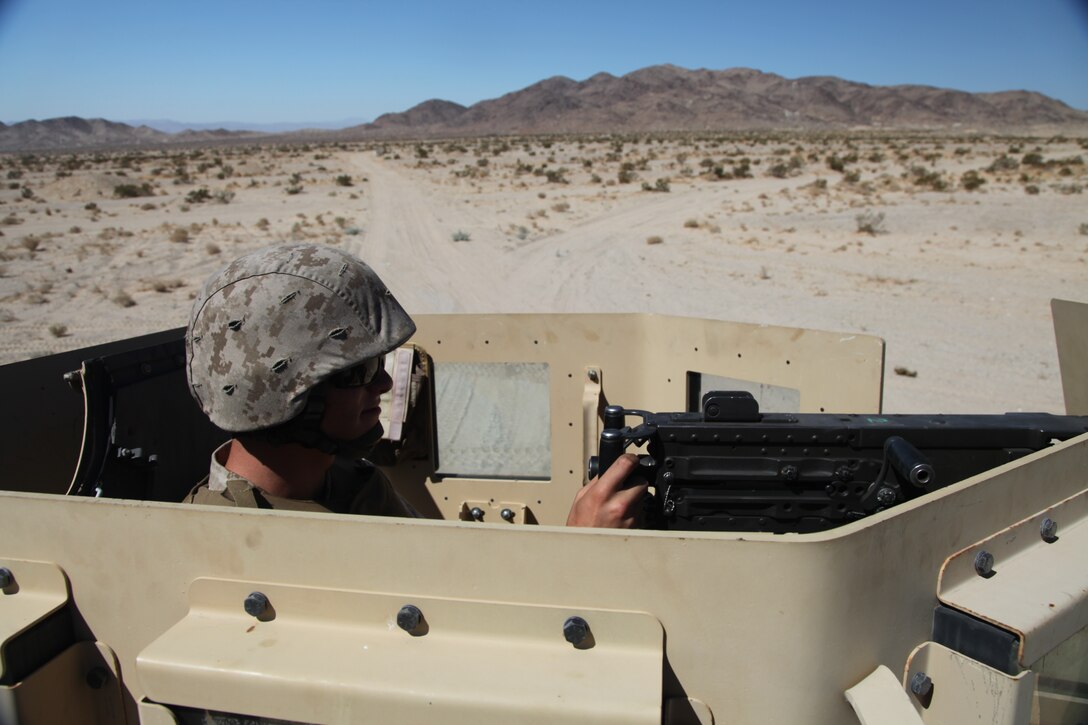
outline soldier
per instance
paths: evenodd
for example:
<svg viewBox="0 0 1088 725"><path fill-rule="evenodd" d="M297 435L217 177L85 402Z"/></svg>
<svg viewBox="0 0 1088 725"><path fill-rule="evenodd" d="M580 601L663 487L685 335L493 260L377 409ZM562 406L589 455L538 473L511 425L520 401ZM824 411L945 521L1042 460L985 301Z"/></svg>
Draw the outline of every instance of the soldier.
<svg viewBox="0 0 1088 725"><path fill-rule="evenodd" d="M212 422L235 436L213 453L209 477L192 490L186 500L193 503L401 516L419 515L397 494L383 474L362 457L381 437L379 399L393 384L384 367L384 356L408 340L416 329L413 321L369 266L338 249L312 244L271 246L237 259L209 278L195 302L186 338L188 380L191 393ZM623 483L636 466L636 457L627 455L577 494L567 525L633 527L646 486L624 488Z"/></svg>

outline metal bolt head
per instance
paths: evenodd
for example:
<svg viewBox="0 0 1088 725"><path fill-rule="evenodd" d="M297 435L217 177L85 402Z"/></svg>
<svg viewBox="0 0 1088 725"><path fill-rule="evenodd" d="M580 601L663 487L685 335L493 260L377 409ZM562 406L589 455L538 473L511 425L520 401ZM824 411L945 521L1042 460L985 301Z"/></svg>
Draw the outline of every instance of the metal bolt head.
<svg viewBox="0 0 1088 725"><path fill-rule="evenodd" d="M573 645L577 646L584 642L589 633L589 624L582 618L577 616L573 616L566 619L563 625L563 632L565 640Z"/></svg>
<svg viewBox="0 0 1088 725"><path fill-rule="evenodd" d="M984 550L980 550L975 557L974 566L976 572L979 576L986 577L993 575L994 558L992 554Z"/></svg>
<svg viewBox="0 0 1088 725"><path fill-rule="evenodd" d="M911 692L919 698L923 699L929 696L933 688L933 683L931 679L925 672L919 671L911 678L910 685Z"/></svg>
<svg viewBox="0 0 1088 725"><path fill-rule="evenodd" d="M876 497L878 502L882 505L886 506L895 502L897 497L895 490L889 487L883 487L878 490Z"/></svg>
<svg viewBox="0 0 1088 725"><path fill-rule="evenodd" d="M268 597L259 591L255 591L248 595L244 601L244 609L246 613L254 617L259 617L267 611L270 603Z"/></svg>
<svg viewBox="0 0 1088 725"><path fill-rule="evenodd" d="M484 517L484 512L482 508L478 507L473 507L469 512L472 519L478 521L482 521Z"/></svg>
<svg viewBox="0 0 1088 725"><path fill-rule="evenodd" d="M1040 534L1043 541L1047 543L1052 543L1057 540L1058 523L1048 517L1041 522L1040 529Z"/></svg>
<svg viewBox="0 0 1088 725"><path fill-rule="evenodd" d="M512 522L515 518L515 514L513 510L508 508L501 509L500 515L502 519L508 522Z"/></svg>
<svg viewBox="0 0 1088 725"><path fill-rule="evenodd" d="M6 588L12 584L14 580L13 573L7 568L0 567L0 589Z"/></svg>
<svg viewBox="0 0 1088 725"><path fill-rule="evenodd" d="M796 481L799 475L799 471L796 465L784 465L781 470L780 473L785 480L790 481Z"/></svg>
<svg viewBox="0 0 1088 725"><path fill-rule="evenodd" d="M590 369L588 372L588 378L591 382L595 383L599 382L599 375L598 371L594 369Z"/></svg>
<svg viewBox="0 0 1088 725"><path fill-rule="evenodd" d="M398 612L396 621L398 626L404 631L411 632L417 629L422 619L422 613L420 609L414 605L409 604L402 607Z"/></svg>
<svg viewBox="0 0 1088 725"><path fill-rule="evenodd" d="M109 677L109 673L104 667L92 667L87 673L85 677L86 684L91 688L97 690L102 688L106 683Z"/></svg>

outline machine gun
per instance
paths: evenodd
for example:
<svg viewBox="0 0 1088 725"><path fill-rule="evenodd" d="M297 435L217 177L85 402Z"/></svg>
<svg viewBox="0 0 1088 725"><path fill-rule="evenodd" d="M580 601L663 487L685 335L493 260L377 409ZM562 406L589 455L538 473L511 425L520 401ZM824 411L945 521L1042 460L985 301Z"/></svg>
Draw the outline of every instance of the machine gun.
<svg viewBox="0 0 1088 725"><path fill-rule="evenodd" d="M657 413L606 406L598 454L589 460L590 477L607 470L629 445L648 446L635 475L646 479L655 492L647 501L647 527L663 529L786 532L811 532L832 528L917 497L1088 431L1088 416L1059 416L1042 413L1008 413L999 415L761 414L756 400L748 392L716 391L703 395L701 413ZM641 416L642 424L625 426L626 416Z"/></svg>

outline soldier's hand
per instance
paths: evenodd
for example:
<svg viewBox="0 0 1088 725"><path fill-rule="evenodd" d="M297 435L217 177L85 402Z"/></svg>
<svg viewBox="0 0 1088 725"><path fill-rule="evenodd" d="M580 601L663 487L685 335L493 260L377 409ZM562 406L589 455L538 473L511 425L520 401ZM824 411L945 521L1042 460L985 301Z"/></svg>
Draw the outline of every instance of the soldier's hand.
<svg viewBox="0 0 1088 725"><path fill-rule="evenodd" d="M624 486L628 478L636 470L638 459L635 454L625 453L612 464L609 469L592 480L577 493L567 520L567 526L622 528L634 528L642 511L642 502L648 488L646 483Z"/></svg>

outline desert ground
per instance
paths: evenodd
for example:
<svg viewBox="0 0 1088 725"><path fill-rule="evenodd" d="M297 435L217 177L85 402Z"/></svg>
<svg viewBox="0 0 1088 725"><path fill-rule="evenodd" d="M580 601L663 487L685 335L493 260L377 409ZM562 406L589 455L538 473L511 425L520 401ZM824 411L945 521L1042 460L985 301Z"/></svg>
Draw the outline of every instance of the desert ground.
<svg viewBox="0 0 1088 725"><path fill-rule="evenodd" d="M0 157L0 364L183 325L203 278L235 256L270 243L304 239L338 245L372 263L410 312L653 312L878 335L886 340L885 410L889 412L1064 411L1049 305L1051 297L1088 301L1087 139L907 134L763 134L690 136L499 138L411 143L304 144Z"/></svg>

